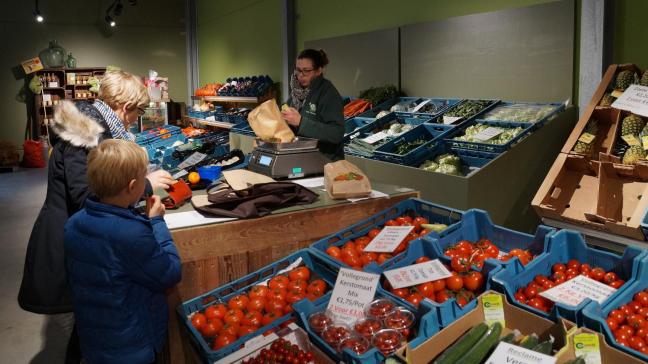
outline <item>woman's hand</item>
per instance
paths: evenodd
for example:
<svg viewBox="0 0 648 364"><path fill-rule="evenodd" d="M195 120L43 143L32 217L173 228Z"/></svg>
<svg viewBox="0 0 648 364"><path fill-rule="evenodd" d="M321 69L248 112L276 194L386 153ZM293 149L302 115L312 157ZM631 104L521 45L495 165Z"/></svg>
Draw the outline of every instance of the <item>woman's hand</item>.
<svg viewBox="0 0 648 364"><path fill-rule="evenodd" d="M286 121L289 125L296 127L300 126L301 120L301 115L295 108L289 107L281 111L282 116Z"/></svg>
<svg viewBox="0 0 648 364"><path fill-rule="evenodd" d="M146 177L149 181L153 190L160 188L167 190L170 186L176 182L173 178L167 171L161 169L153 172L149 173Z"/></svg>
<svg viewBox="0 0 648 364"><path fill-rule="evenodd" d="M165 208L164 203L163 205L160 198L158 195L154 195L150 197L149 197L146 202L147 208L147 213L150 219L151 218L158 216L164 216L165 212Z"/></svg>

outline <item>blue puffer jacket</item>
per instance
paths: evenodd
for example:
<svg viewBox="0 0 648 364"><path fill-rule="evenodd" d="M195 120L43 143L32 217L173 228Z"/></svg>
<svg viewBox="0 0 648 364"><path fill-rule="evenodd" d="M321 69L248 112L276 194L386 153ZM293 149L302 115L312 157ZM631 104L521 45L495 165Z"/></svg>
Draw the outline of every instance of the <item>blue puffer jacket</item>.
<svg viewBox="0 0 648 364"><path fill-rule="evenodd" d="M65 252L68 277L72 290L75 317L83 355L88 363L149 363L155 360L155 352L160 350L166 339L168 316L168 310L165 298L165 289L170 288L180 281L180 259L167 226L162 217L149 219L132 210L104 204L88 198L84 208L70 218L65 226Z"/></svg>

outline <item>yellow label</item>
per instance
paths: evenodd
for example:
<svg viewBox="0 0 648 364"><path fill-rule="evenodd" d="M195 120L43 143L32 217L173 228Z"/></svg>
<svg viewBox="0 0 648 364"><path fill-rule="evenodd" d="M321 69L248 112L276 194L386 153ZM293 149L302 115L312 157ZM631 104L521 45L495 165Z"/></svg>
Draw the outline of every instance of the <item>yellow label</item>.
<svg viewBox="0 0 648 364"><path fill-rule="evenodd" d="M623 91L617 90L616 90L612 92L611 95L612 96L616 98L619 98L623 93Z"/></svg>
<svg viewBox="0 0 648 364"><path fill-rule="evenodd" d="M641 146L641 142L639 141L635 135L629 134L627 135L623 135L622 138L629 146Z"/></svg>
<svg viewBox="0 0 648 364"><path fill-rule="evenodd" d="M643 147L644 150L648 150L648 135L644 136L642 136L641 139Z"/></svg>
<svg viewBox="0 0 648 364"><path fill-rule="evenodd" d="M501 323L504 328L505 326L505 318L504 313L502 296L494 294L486 294L482 296L482 303L484 311L485 320L490 324L497 322Z"/></svg>
<svg viewBox="0 0 648 364"><path fill-rule="evenodd" d="M585 132L580 136L578 140L586 144L590 144L594 141L595 137L596 136Z"/></svg>
<svg viewBox="0 0 648 364"><path fill-rule="evenodd" d="M601 364L601 357L600 352L599 339L597 335L593 334L582 333L580 334L574 335L573 341L575 353L576 356L583 356L586 363L589 364Z"/></svg>

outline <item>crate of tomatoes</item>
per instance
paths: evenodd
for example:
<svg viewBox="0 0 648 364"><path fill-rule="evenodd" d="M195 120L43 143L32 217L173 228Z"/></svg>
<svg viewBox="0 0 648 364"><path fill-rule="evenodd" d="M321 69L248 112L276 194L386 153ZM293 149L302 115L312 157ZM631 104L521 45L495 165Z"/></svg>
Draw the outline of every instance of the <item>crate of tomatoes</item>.
<svg viewBox="0 0 648 364"><path fill-rule="evenodd" d="M637 276L626 284L624 288L609 302L602 306L593 301L583 310L584 322L585 326L602 333L609 344L620 350L640 358L648 363L648 256L641 261Z"/></svg>
<svg viewBox="0 0 648 364"><path fill-rule="evenodd" d="M438 205L418 199L407 199L360 222L316 242L310 247L332 263L342 267L360 269L367 267L372 262L382 266L385 262L406 250L410 242L423 236L442 236L456 229L463 213L462 211ZM364 248L380 233L385 226L409 226L414 226L412 231L392 253L383 253L365 252Z"/></svg>
<svg viewBox="0 0 648 364"><path fill-rule="evenodd" d="M606 299L604 295L600 296L603 304L613 299L620 288L637 275L640 263L646 256L646 251L633 247L627 247L622 256L612 253L588 247L579 232L567 230L561 230L550 237L547 251L536 258L521 271L508 267L493 277L492 285L493 289L505 293L510 301L545 318L555 319L561 317L581 325L583 321L582 310L592 301L586 298L570 304L563 302L555 302L545 296L544 292L557 286L565 284L581 275L589 279L585 283L590 290L612 293ZM575 294L569 293L573 297L582 297ZM572 301L574 298L566 297Z"/></svg>
<svg viewBox="0 0 648 364"><path fill-rule="evenodd" d="M535 235L519 232L495 225L486 211L476 209L472 209L465 212L457 228L441 237L429 235L423 238L432 242L439 255L444 255L449 258L480 267L486 259L493 259L496 263L504 265L519 263L522 267L526 265L537 256L545 252L551 234L556 230L541 224L537 229Z"/></svg>
<svg viewBox="0 0 648 364"><path fill-rule="evenodd" d="M319 302L335 283L337 269L307 249L296 252L270 265L223 286L178 305L177 312L198 352L206 362L213 362L238 350L250 339L286 325L292 321L293 304L304 299Z"/></svg>
<svg viewBox="0 0 648 364"><path fill-rule="evenodd" d="M431 242L420 239L413 242L405 253L388 262L384 267L371 266L366 270L383 275L379 288L387 295L406 307L418 307L421 302L426 302L436 309L438 316L438 321L443 328L447 326L474 308L476 304L476 297L489 288L489 281L502 267L488 260L480 268L469 264L456 264L449 258L438 254ZM400 288L394 288L387 278L385 272L410 266L414 266L428 262L437 259L449 272L449 277Z"/></svg>
<svg viewBox="0 0 648 364"><path fill-rule="evenodd" d="M440 329L437 320L437 316L432 306L424 305L418 308L405 307L383 293L377 292L372 302L365 307L364 317L351 324L346 324L336 321L334 317L327 309L328 301L332 295L327 294L326 299L317 302L301 301L294 306L300 325L304 327L313 342L337 362L358 364L375 363L383 363L388 356L392 354L412 340L422 342L437 333Z"/></svg>

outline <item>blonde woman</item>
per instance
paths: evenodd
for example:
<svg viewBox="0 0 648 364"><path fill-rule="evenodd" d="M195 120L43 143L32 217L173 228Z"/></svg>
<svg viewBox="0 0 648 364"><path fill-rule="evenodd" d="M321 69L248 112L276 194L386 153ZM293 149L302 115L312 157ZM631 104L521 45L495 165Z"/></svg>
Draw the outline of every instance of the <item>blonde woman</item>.
<svg viewBox="0 0 648 364"><path fill-rule="evenodd" d="M65 272L64 253L64 226L68 218L82 208L90 192L86 173L88 153L104 139L117 139L134 140L134 136L127 131L130 124L135 123L149 102L147 90L138 77L123 71L109 71L103 77L100 86L98 99L93 102L82 100L74 102L65 100L55 109L54 120L49 126L52 151L48 168L48 185L46 199L34 225L28 244L23 277L17 301L23 309L36 313L52 315L62 335L71 333L66 362L79 362L80 356L76 331L72 331L72 318L73 304ZM175 181L167 172L159 171L147 175L147 191L156 188L166 188Z"/></svg>

